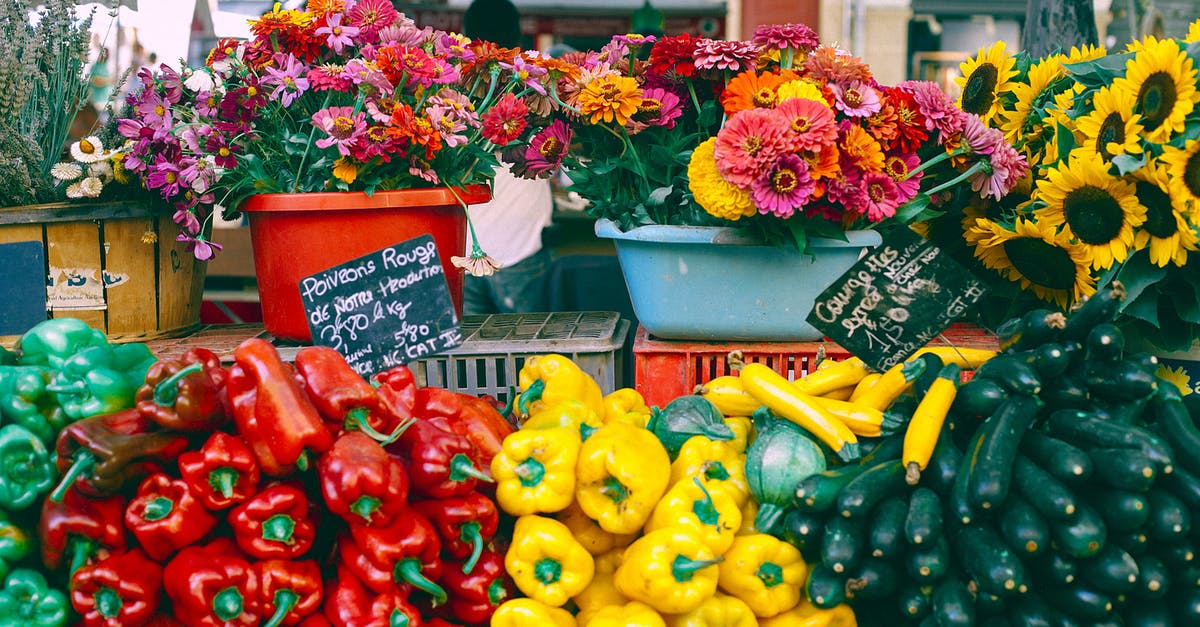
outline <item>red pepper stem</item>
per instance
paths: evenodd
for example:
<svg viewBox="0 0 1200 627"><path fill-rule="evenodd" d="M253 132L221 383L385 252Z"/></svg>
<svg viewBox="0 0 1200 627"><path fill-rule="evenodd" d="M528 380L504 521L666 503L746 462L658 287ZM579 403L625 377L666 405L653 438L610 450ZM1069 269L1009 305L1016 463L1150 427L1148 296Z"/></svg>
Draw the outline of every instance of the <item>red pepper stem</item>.
<svg viewBox="0 0 1200 627"><path fill-rule="evenodd" d="M73 575L75 571L84 566L94 551L97 547L97 543L93 540L78 536L72 536L69 542L71 557L68 573L68 578Z"/></svg>
<svg viewBox="0 0 1200 627"><path fill-rule="evenodd" d="M273 600L276 607L275 612L267 622L263 624L263 627L278 627L299 602L300 596L293 591L288 589L280 589L275 592Z"/></svg>
<svg viewBox="0 0 1200 627"><path fill-rule="evenodd" d="M240 477L239 472L229 467L222 467L212 470L209 474L209 484L226 499L231 499L234 495L234 490Z"/></svg>
<svg viewBox="0 0 1200 627"><path fill-rule="evenodd" d="M360 517L368 524L370 523L374 513L378 511L381 506L381 502L378 498L366 495L359 496L350 506L349 510L356 515Z"/></svg>
<svg viewBox="0 0 1200 627"><path fill-rule="evenodd" d="M347 422L352 424L357 428L384 446L392 443L398 439L416 419L410 419L403 422L394 429L391 434L383 434L369 425L364 413L356 413L356 410L352 410L347 416Z"/></svg>
<svg viewBox="0 0 1200 627"><path fill-rule="evenodd" d="M153 395L153 400L155 404L163 407L169 407L174 405L178 398L178 382L190 374L202 371L203 367L201 363L194 363L183 368L159 382L154 388Z"/></svg>
<svg viewBox="0 0 1200 627"><path fill-rule="evenodd" d="M459 539L463 541L472 543L472 553L463 565L462 570L463 574L470 574L476 565L482 554L485 543L481 533L481 526L479 522L472 521L461 525Z"/></svg>
<svg viewBox="0 0 1200 627"><path fill-rule="evenodd" d="M418 559L409 557L398 561L394 567L393 576L397 582L406 582L420 590L430 594L433 598L435 606L445 603L448 598L446 591L440 586L423 575L421 563Z"/></svg>
<svg viewBox="0 0 1200 627"><path fill-rule="evenodd" d="M50 500L56 503L60 503L68 490L80 476L91 472L95 465L96 461L95 455L85 449L81 449L75 453L73 464L68 469L61 480L49 496Z"/></svg>
<svg viewBox="0 0 1200 627"><path fill-rule="evenodd" d="M518 398L517 405L519 412L524 416L529 416L528 403L540 400L545 387L544 380L538 379L529 386L529 388L523 391Z"/></svg>
<svg viewBox="0 0 1200 627"><path fill-rule="evenodd" d="M470 478L474 478L480 481L493 484L494 480L477 468L472 460L466 454L460 453L453 456L450 463L450 467L451 471L449 477L451 481L462 482Z"/></svg>

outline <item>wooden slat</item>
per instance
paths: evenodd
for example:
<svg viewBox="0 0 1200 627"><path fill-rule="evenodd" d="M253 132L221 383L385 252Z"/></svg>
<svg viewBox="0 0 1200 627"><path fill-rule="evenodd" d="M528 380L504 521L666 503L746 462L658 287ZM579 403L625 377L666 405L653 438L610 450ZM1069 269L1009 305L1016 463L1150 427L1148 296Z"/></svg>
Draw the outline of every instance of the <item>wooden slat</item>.
<svg viewBox="0 0 1200 627"><path fill-rule="evenodd" d="M205 263L197 261L191 253L187 252L185 244L174 240L180 232L178 226L166 215L157 218L159 259L158 268L159 330L167 331L199 325L199 311L202 300L204 278L207 267Z"/></svg>
<svg viewBox="0 0 1200 627"><path fill-rule="evenodd" d="M46 224L47 260L53 276L56 269L78 269L90 273L87 280L101 281L101 262L99 228L97 224L92 222L74 222ZM72 317L81 319L97 329L105 330L105 310L53 310L53 317ZM103 289L100 285L98 305L103 305ZM61 281L66 279L60 274L55 280Z"/></svg>
<svg viewBox="0 0 1200 627"><path fill-rule="evenodd" d="M154 218L135 218L130 219L105 220L104 224L105 268L111 280L116 281L106 286L108 309L108 323L107 334L112 335L135 334L157 331L158 327L154 242L143 242L143 234L154 233Z"/></svg>

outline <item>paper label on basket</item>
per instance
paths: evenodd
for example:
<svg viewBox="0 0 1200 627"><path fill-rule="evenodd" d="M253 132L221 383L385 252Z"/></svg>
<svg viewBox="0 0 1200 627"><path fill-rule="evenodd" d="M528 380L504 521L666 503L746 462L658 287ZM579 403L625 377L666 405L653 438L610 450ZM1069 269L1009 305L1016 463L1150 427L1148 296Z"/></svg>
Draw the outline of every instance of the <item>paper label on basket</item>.
<svg viewBox="0 0 1200 627"><path fill-rule="evenodd" d="M433 238L427 234L382 249L301 279L299 288L314 343L338 349L357 372L365 376L438 353L461 344L463 335Z"/></svg>
<svg viewBox="0 0 1200 627"><path fill-rule="evenodd" d="M4 310L0 316L0 336L21 334L47 318L47 286L45 278L45 248L41 240L0 244L0 267L4 268L4 279L0 283L0 307Z"/></svg>
<svg viewBox="0 0 1200 627"><path fill-rule="evenodd" d="M819 296L807 320L819 330L874 368L882 371L906 359L959 318L984 295L986 288L970 271L939 248L909 229L901 228L894 231Z"/></svg>

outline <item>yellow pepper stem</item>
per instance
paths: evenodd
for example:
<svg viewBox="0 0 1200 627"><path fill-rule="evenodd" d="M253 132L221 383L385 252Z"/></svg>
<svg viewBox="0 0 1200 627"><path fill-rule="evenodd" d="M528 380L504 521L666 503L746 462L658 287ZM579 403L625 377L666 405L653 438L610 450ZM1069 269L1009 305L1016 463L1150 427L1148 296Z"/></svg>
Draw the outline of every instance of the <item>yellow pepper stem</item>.
<svg viewBox="0 0 1200 627"><path fill-rule="evenodd" d="M531 457L514 467L514 472L518 476L522 486L528 488L536 487L542 483L546 472L545 466L539 461Z"/></svg>
<svg viewBox="0 0 1200 627"><path fill-rule="evenodd" d="M529 416L529 403L534 402L540 399L545 388L545 383L542 379L538 379L531 384L528 388L522 392L518 398L517 405L518 409L522 415Z"/></svg>
<svg viewBox="0 0 1200 627"><path fill-rule="evenodd" d="M612 500L615 503L621 503L627 499L629 495L628 489L618 480L614 477L610 476L604 480L604 485L599 489L600 493Z"/></svg>
<svg viewBox="0 0 1200 627"><path fill-rule="evenodd" d="M784 574L782 568L778 565L772 562L763 562L757 570L756 575L762 582L767 589L784 583Z"/></svg>
<svg viewBox="0 0 1200 627"><path fill-rule="evenodd" d="M563 569L561 563L550 558L543 558L534 563L534 576L538 581L544 585L551 585L559 581L561 577Z"/></svg>
<svg viewBox="0 0 1200 627"><path fill-rule="evenodd" d="M693 482L698 486L704 497L693 502L693 512L696 516L699 522L704 525L710 525L719 530L720 530L720 515L710 494L698 477L693 477Z"/></svg>
<svg viewBox="0 0 1200 627"><path fill-rule="evenodd" d="M685 583L691 581L697 572L711 566L716 565L724 561L724 557L718 557L707 560L693 560L678 554L672 564L672 574L676 581L680 583Z"/></svg>
<svg viewBox="0 0 1200 627"><path fill-rule="evenodd" d="M720 481L726 481L730 479L730 474L721 461L710 461L705 464L704 471L704 476L709 479Z"/></svg>

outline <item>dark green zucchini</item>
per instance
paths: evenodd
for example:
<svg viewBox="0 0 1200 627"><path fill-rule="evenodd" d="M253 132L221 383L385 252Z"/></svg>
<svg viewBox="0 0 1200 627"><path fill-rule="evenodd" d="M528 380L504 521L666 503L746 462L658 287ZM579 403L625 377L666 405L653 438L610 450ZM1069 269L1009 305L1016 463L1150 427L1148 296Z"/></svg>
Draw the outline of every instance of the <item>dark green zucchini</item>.
<svg viewBox="0 0 1200 627"><path fill-rule="evenodd" d="M1153 405L1156 422L1163 431L1167 438L1177 450L1187 453L1179 456L1178 464L1191 473L1200 474L1200 429L1198 429L1182 399L1178 390L1174 385L1162 385L1154 396Z"/></svg>
<svg viewBox="0 0 1200 627"><path fill-rule="evenodd" d="M1157 476L1157 465L1141 449L1121 448L1094 448L1089 451L1095 470L1096 479L1102 484L1120 490L1143 492L1149 489Z"/></svg>
<svg viewBox="0 0 1200 627"><path fill-rule="evenodd" d="M1028 588L1028 581L1023 563L1004 541L999 533L989 525L981 524L972 524L960 529L956 537L956 554L966 572L976 583L980 590L999 596L1009 596L1026 592Z"/></svg>
<svg viewBox="0 0 1200 627"><path fill-rule="evenodd" d="M963 454L954 441L948 429L943 428L928 465L921 473L921 479L920 483L931 488L940 495L948 495L952 489L953 484L962 463Z"/></svg>
<svg viewBox="0 0 1200 627"><path fill-rule="evenodd" d="M1084 384L1082 376L1068 372L1053 379L1052 384L1045 387L1038 396L1050 408L1055 410L1062 409L1082 409L1088 406L1090 395Z"/></svg>
<svg viewBox="0 0 1200 627"><path fill-rule="evenodd" d="M1003 611L1007 600L1013 597L1003 597L980 590L968 583L968 587L972 592L975 598L975 604L977 616L981 619L993 624L998 620L1006 622L1000 615Z"/></svg>
<svg viewBox="0 0 1200 627"><path fill-rule="evenodd" d="M1017 355L1009 354L1001 354L985 362L976 370L973 378L991 379L999 383L1010 391L1020 395L1036 395L1042 390L1042 380L1037 370Z"/></svg>
<svg viewBox="0 0 1200 627"><path fill-rule="evenodd" d="M1113 322L1106 322L1094 326L1090 331L1085 342L1086 358L1089 362L1101 361L1110 362L1119 360L1124 353L1125 343L1124 333Z"/></svg>
<svg viewBox="0 0 1200 627"><path fill-rule="evenodd" d="M1127 294L1122 284L1118 281L1114 281L1108 286L1099 290L1077 305L1075 309L1068 314L1061 336L1066 339L1084 342L1093 327L1099 324L1113 320Z"/></svg>
<svg viewBox="0 0 1200 627"><path fill-rule="evenodd" d="M1176 572L1173 578L1176 587L1185 588L1200 588L1200 568L1193 565L1187 565Z"/></svg>
<svg viewBox="0 0 1200 627"><path fill-rule="evenodd" d="M828 609L841 604L846 601L845 590L846 576L836 572L827 565L820 563L810 568L805 587L808 597L817 608Z"/></svg>
<svg viewBox="0 0 1200 627"><path fill-rule="evenodd" d="M1090 395L1114 401L1125 401L1143 398L1153 393L1157 388L1158 379L1152 373L1148 373L1136 364L1122 361L1106 362L1093 362L1087 363L1084 373L1084 383Z"/></svg>
<svg viewBox="0 0 1200 627"><path fill-rule="evenodd" d="M989 510L1002 504L1007 497L1011 485L1014 459L1021 440L1036 418L1039 403L1033 397L1020 395L1010 398L981 427L982 434L974 449L969 452L971 459L968 495L972 506L984 510Z"/></svg>
<svg viewBox="0 0 1200 627"><path fill-rule="evenodd" d="M1155 488L1147 492L1150 514L1149 519L1145 527L1145 532L1153 542L1172 543L1184 539L1190 531L1192 526L1192 516L1186 505L1178 498L1168 491Z"/></svg>
<svg viewBox="0 0 1200 627"><path fill-rule="evenodd" d="M1140 528L1135 530L1127 532L1115 532L1110 535L1109 541L1113 542L1131 554L1138 558L1146 553L1150 548L1150 541L1147 535Z"/></svg>
<svg viewBox="0 0 1200 627"><path fill-rule="evenodd" d="M971 439L964 451L959 470L957 472L949 494L946 499L947 512L946 517L950 523L966 525L970 523L975 514L970 501L970 471L972 460L970 453L977 449L985 430L980 428L975 430Z"/></svg>
<svg viewBox="0 0 1200 627"><path fill-rule="evenodd" d="M941 627L973 627L975 623L975 614L974 601L966 584L958 578L946 578L935 587L932 597L931 610L933 615Z"/></svg>
<svg viewBox="0 0 1200 627"><path fill-rule="evenodd" d="M1053 546L1062 553L1078 559L1087 558L1097 554L1107 541L1107 529L1101 516L1091 504L1081 501L1075 515L1065 521L1056 521L1051 523L1051 532L1054 539Z"/></svg>
<svg viewBox="0 0 1200 627"><path fill-rule="evenodd" d="M1155 556L1147 554L1135 558L1138 568L1138 580L1131 594L1132 597L1140 599L1159 599L1164 597L1168 592L1171 586L1171 576L1165 563Z"/></svg>
<svg viewBox="0 0 1200 627"><path fill-rule="evenodd" d="M1161 438L1149 431L1140 427L1106 421L1088 412L1067 409L1055 411L1051 413L1046 423L1049 433L1071 443L1088 448L1132 448L1141 450L1158 465L1161 473L1169 473L1172 468L1173 453L1170 446Z"/></svg>
<svg viewBox="0 0 1200 627"><path fill-rule="evenodd" d="M853 569L865 558L868 553L865 528L862 521L837 517L831 517L826 524L822 542L821 557L823 563L839 574L846 573Z"/></svg>
<svg viewBox="0 0 1200 627"><path fill-rule="evenodd" d="M1162 559L1165 564L1175 572L1195 567L1197 563L1194 545L1191 541L1181 541L1168 544L1156 543L1152 541L1150 545L1153 554Z"/></svg>
<svg viewBox="0 0 1200 627"><path fill-rule="evenodd" d="M1008 604L1007 614L1011 623L1015 626L1032 627L1063 627L1072 623L1060 612L1051 606L1039 595L1032 591Z"/></svg>
<svg viewBox="0 0 1200 627"><path fill-rule="evenodd" d="M837 509L844 518L864 517L874 506L888 496L902 492L906 489L905 476L905 469L899 458L880 462L866 470L853 479L840 491L837 502Z"/></svg>
<svg viewBox="0 0 1200 627"><path fill-rule="evenodd" d="M1078 579L1078 565L1077 561L1056 551L1048 551L1034 558L1031 562L1031 568L1035 573L1038 586L1047 585L1059 587L1065 586L1074 582Z"/></svg>
<svg viewBox="0 0 1200 627"><path fill-rule="evenodd" d="M1088 498L1100 513L1110 531L1119 532L1129 532L1140 528L1149 520L1150 511L1147 500L1144 494L1122 490L1096 489L1088 494Z"/></svg>
<svg viewBox="0 0 1200 627"><path fill-rule="evenodd" d="M1139 424L1143 423L1151 395L1137 399L1129 400L1119 400L1115 401L1097 397L1090 399L1085 409L1098 417L1108 421L1123 424Z"/></svg>
<svg viewBox="0 0 1200 627"><path fill-rule="evenodd" d="M893 562L889 560L868 557L852 571L845 584L846 596L849 603L856 605L863 603L876 603L891 597L896 591L900 578L899 574Z"/></svg>
<svg viewBox="0 0 1200 627"><path fill-rule="evenodd" d="M914 396L919 399L924 397L930 386L938 377L938 373L945 365L940 357L932 353L922 353L915 358L925 362L925 366L923 371L912 383L911 389Z"/></svg>
<svg viewBox="0 0 1200 627"><path fill-rule="evenodd" d="M791 508L784 517L782 525L782 538L797 548L805 557L806 561L813 561L819 558L826 519L825 515L796 508Z"/></svg>
<svg viewBox="0 0 1200 627"><path fill-rule="evenodd" d="M1086 482L1093 474L1093 465L1091 457L1082 449L1038 430L1029 430L1022 440L1020 450L1040 467L1053 476L1067 483Z"/></svg>
<svg viewBox="0 0 1200 627"><path fill-rule="evenodd" d="M904 433L900 433L875 439L874 444L857 462L858 465L867 468L880 461L902 457ZM900 398L889 408L889 412L896 412L899 405L904 403ZM910 399L914 408L916 401L908 397L900 397ZM911 409L905 416L911 417ZM865 449L867 442L862 440Z"/></svg>
<svg viewBox="0 0 1200 627"><path fill-rule="evenodd" d="M905 583L901 588L897 597L900 614L910 621L921 619L929 614L931 607L931 600L932 588L928 586L923 586L913 583Z"/></svg>
<svg viewBox="0 0 1200 627"><path fill-rule="evenodd" d="M1123 610L1121 614L1124 620L1125 627L1171 627L1175 624L1167 604L1163 602L1143 602L1130 605Z"/></svg>
<svg viewBox="0 0 1200 627"><path fill-rule="evenodd" d="M1066 485L1052 476L1024 455L1018 454L1014 464L1014 485L1017 491L1052 524L1069 519L1076 513L1078 507L1075 495Z"/></svg>
<svg viewBox="0 0 1200 627"><path fill-rule="evenodd" d="M1175 468L1171 474L1164 475L1160 482L1161 487L1169 491L1178 498L1192 511L1200 512L1200 478L1188 471L1181 468Z"/></svg>
<svg viewBox="0 0 1200 627"><path fill-rule="evenodd" d="M952 561L950 546L944 537L940 536L932 541L911 549L906 559L906 570L913 579L923 584L930 583L942 579L950 568Z"/></svg>
<svg viewBox="0 0 1200 627"><path fill-rule="evenodd" d="M1014 493L1009 497L1000 513L1000 531L1007 544L1018 556L1037 556L1049 548L1051 540L1051 532L1046 520L1029 502L1019 495Z"/></svg>
<svg viewBox="0 0 1200 627"><path fill-rule="evenodd" d="M909 543L913 545L920 545L942 535L942 516L943 506L941 498L931 489L919 486L910 496L908 510L904 526L905 535Z"/></svg>
<svg viewBox="0 0 1200 627"><path fill-rule="evenodd" d="M1094 556L1080 562L1080 573L1083 580L1091 584L1101 591L1113 595L1121 595L1132 591L1136 586L1139 575L1139 566L1132 556L1113 543L1108 543Z"/></svg>
<svg viewBox="0 0 1200 627"><path fill-rule="evenodd" d="M1049 342L1055 341L1066 325L1066 318L1062 313L1042 308L1028 311L1020 316L1011 319L995 328L1000 350L1012 352L1028 350Z"/></svg>
<svg viewBox="0 0 1200 627"><path fill-rule="evenodd" d="M908 502L903 496L897 495L886 499L877 506L870 516L870 525L868 541L868 548L872 556L891 559L899 556L905 550L904 523L908 509Z"/></svg>
<svg viewBox="0 0 1200 627"><path fill-rule="evenodd" d="M1045 382L1051 382L1065 372L1070 365L1070 355L1059 343L1046 343L1023 354L1024 360L1036 370L1041 380Z"/></svg>
<svg viewBox="0 0 1200 627"><path fill-rule="evenodd" d="M1092 586L1078 582L1062 588L1047 588L1044 592L1047 601L1061 611L1082 624L1090 625L1096 625L1101 621L1109 618L1114 606L1112 598Z"/></svg>
<svg viewBox="0 0 1200 627"><path fill-rule="evenodd" d="M1169 602L1173 611L1173 617L1177 624L1191 626L1200 625L1200 590L1193 589L1181 592L1177 595L1173 595Z"/></svg>
<svg viewBox="0 0 1200 627"><path fill-rule="evenodd" d="M950 411L954 416L972 420L981 420L993 414L1008 397L1010 393L1008 389L993 379L979 378L973 378L959 386Z"/></svg>
<svg viewBox="0 0 1200 627"><path fill-rule="evenodd" d="M864 471L866 467L860 464L847 464L836 468L832 468L809 476L803 479L797 484L796 493L796 503L800 508L817 512L825 512L832 509L836 503L838 495L845 486Z"/></svg>

